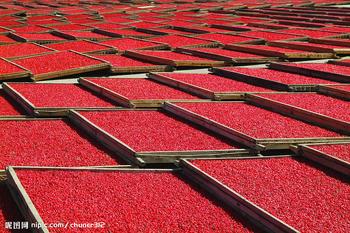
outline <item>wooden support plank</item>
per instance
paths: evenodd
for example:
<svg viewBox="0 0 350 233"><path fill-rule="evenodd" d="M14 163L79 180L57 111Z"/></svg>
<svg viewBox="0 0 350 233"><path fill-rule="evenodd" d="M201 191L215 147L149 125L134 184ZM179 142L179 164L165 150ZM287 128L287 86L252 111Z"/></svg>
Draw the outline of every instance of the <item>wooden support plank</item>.
<svg viewBox="0 0 350 233"><path fill-rule="evenodd" d="M129 74L136 73L141 73L156 72L160 72L173 71L174 69L169 65L153 65L151 66L142 66L136 67L132 66L128 67L124 67L112 66L110 72L113 74L126 74L131 73Z"/></svg>

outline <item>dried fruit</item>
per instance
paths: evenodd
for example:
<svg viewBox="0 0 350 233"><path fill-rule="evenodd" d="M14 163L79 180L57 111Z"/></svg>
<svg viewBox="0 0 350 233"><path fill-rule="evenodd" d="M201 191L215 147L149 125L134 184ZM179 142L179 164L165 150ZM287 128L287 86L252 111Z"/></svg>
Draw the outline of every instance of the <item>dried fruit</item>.
<svg viewBox="0 0 350 233"><path fill-rule="evenodd" d="M52 51L48 49L38 45L31 43L21 43L19 44L12 44L0 46L0 56L6 58L11 58L22 57L44 53L50 52Z"/></svg>
<svg viewBox="0 0 350 233"><path fill-rule="evenodd" d="M271 89L255 86L250 84L219 76L211 74L203 74L181 73L161 73L162 76L165 76L175 80L204 88L214 92L266 92L271 91Z"/></svg>
<svg viewBox="0 0 350 233"><path fill-rule="evenodd" d="M18 59L13 62L20 65L31 71L32 73L37 74L41 74L53 72L58 71L62 71L70 69L84 67L93 65L97 65L103 63L103 62L72 52L66 51L63 51L54 53L30 58Z"/></svg>
<svg viewBox="0 0 350 233"><path fill-rule="evenodd" d="M253 38L236 35L227 34L213 33L211 34L205 34L197 36L197 38L205 39L208 40L217 41L223 44L232 44L248 42L256 39L257 38Z"/></svg>
<svg viewBox="0 0 350 233"><path fill-rule="evenodd" d="M260 139L269 138L307 138L330 137L336 137L341 135L334 132L312 125L303 122L286 116L251 105L244 103L233 103L205 102L199 103L176 103L176 105L215 121L228 127L243 133L251 137Z"/></svg>
<svg viewBox="0 0 350 233"><path fill-rule="evenodd" d="M142 49L152 47L159 46L160 44L149 41L140 40L131 38L123 38L119 39L115 39L102 42L100 43L111 46L117 49L118 51Z"/></svg>
<svg viewBox="0 0 350 233"><path fill-rule="evenodd" d="M73 50L79 52L95 52L107 50L109 50L112 48L103 45L87 41L68 41L66 42L53 44L49 44L45 46L47 47L61 51L68 50Z"/></svg>
<svg viewBox="0 0 350 233"><path fill-rule="evenodd" d="M350 161L350 144L326 144L322 145L322 144L320 145L309 145L309 147L310 147L317 150L334 157L336 157L345 161L349 163Z"/></svg>
<svg viewBox="0 0 350 233"><path fill-rule="evenodd" d="M192 46L199 45L210 44L211 42L204 40L188 37L177 35L167 35L169 36L165 36L154 38L152 38L151 41L163 43L167 44L171 47L175 48L176 47Z"/></svg>
<svg viewBox="0 0 350 233"><path fill-rule="evenodd" d="M264 39L268 41L287 40L293 39L297 39L304 36L293 35L291 34L280 33L269 31L250 31L248 32L244 32L239 35L242 35L247 36Z"/></svg>
<svg viewBox="0 0 350 233"><path fill-rule="evenodd" d="M87 80L112 91L131 100L139 100L146 99L161 100L184 99L198 99L198 97L192 95L187 93L168 86L162 84L149 79L139 78L87 78Z"/></svg>
<svg viewBox="0 0 350 233"><path fill-rule="evenodd" d="M103 99L84 89L78 85L74 84L51 84L47 83L43 84L35 83L36 84L26 83L12 83L8 85L19 93L36 107L45 108L56 107L71 108L98 107L114 107L115 105Z"/></svg>
<svg viewBox="0 0 350 233"><path fill-rule="evenodd" d="M175 172L129 172L117 171L105 172L83 171L61 171L17 170L16 172L22 184L29 195L44 222L48 223L52 222L89 223L101 222L105 223L104 228L71 229L72 231L95 232L141 232L145 231L158 232L161 228L161 232L233 232L249 232L254 231L245 221L226 210L221 208L218 203L200 193L197 188L193 187L184 181ZM62 232L60 228L49 228L53 232Z"/></svg>
<svg viewBox="0 0 350 233"><path fill-rule="evenodd" d="M91 111L87 112L79 112L90 121L126 144L137 152L158 151L178 151L201 150L221 150L238 148L232 144L232 143L211 134L209 134L204 130L174 117L158 111L130 110L120 110L122 111L96 112Z"/></svg>
<svg viewBox="0 0 350 233"><path fill-rule="evenodd" d="M260 96L290 105L300 108L304 109L324 115L344 121L350 122L350 102L334 98L319 94L313 93L299 93L297 94L258 94Z"/></svg>
<svg viewBox="0 0 350 233"><path fill-rule="evenodd" d="M3 90L0 90L0 117L3 116L16 116L23 115L21 110L18 107L18 106L13 103L13 101L8 98L5 94Z"/></svg>
<svg viewBox="0 0 350 233"><path fill-rule="evenodd" d="M337 82L307 76L303 75L290 73L281 71L263 68L243 68L230 67L226 68L221 68L228 71L230 71L235 72L250 76L257 77L261 79L263 79L280 82L286 84L291 84L289 85L298 84L336 84ZM234 73L231 75L234 76Z"/></svg>
<svg viewBox="0 0 350 233"><path fill-rule="evenodd" d="M117 157L110 153L80 132L74 129L70 124L63 120L23 120L19 121L13 120L7 120L5 121L0 121L0 141L5 142L0 144L0 168L3 169L9 165L24 166L98 166L114 165L118 164Z"/></svg>
<svg viewBox="0 0 350 233"><path fill-rule="evenodd" d="M214 177L252 202L293 227L302 232L346 232L349 227L350 202L349 197L350 187L346 178L331 170L326 169L320 165L314 164L303 158L296 158L289 157L285 158L253 159L221 160L202 160L192 161L193 164L197 166L208 174Z"/></svg>

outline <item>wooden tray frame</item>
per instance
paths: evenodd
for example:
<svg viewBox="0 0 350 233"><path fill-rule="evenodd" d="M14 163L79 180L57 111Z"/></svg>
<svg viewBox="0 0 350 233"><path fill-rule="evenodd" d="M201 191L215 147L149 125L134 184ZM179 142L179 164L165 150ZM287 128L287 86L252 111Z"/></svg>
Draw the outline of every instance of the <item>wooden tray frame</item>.
<svg viewBox="0 0 350 233"><path fill-rule="evenodd" d="M335 39L348 38L350 33L342 33L334 32L332 33L336 33L338 34L328 36L320 37L318 38L323 39ZM309 29L311 28L307 29L310 31L319 31L320 28L316 29ZM308 38L312 38L311 36L307 36ZM308 15L307 17L309 17Z"/></svg>
<svg viewBox="0 0 350 233"><path fill-rule="evenodd" d="M169 101L174 102L189 102L194 100L178 99L170 99L172 100L166 99L167 100L159 99L130 99L116 92L105 87L88 80L83 78L79 78L81 79L78 79L79 84L85 87L93 92L117 103L124 107L129 108L156 108L161 107L164 103L165 102ZM114 78L103 78L106 79L116 79ZM124 78L118 78L118 80L119 80ZM168 87L172 89L172 86Z"/></svg>
<svg viewBox="0 0 350 233"><path fill-rule="evenodd" d="M334 97L342 99L349 101L350 101L350 91L342 90L343 89L338 89L337 86L344 86L340 84L336 84L334 85L319 85L317 91L317 92Z"/></svg>
<svg viewBox="0 0 350 233"><path fill-rule="evenodd" d="M0 79L1 81L15 79L24 78L28 78L32 75L30 71L19 65L7 59L3 58L0 57L0 59L13 65L23 70L23 72L19 72L4 74L0 74Z"/></svg>
<svg viewBox="0 0 350 233"><path fill-rule="evenodd" d="M114 67L113 65L110 72L113 74L118 74L139 73L158 72L172 71L174 70L171 66L167 65L155 65L151 66L146 66L132 67L134 66L126 67Z"/></svg>
<svg viewBox="0 0 350 233"><path fill-rule="evenodd" d="M330 130L336 131L342 134L350 135L350 122L348 122L325 115L315 112L302 108L288 104L256 95L252 94L247 94L246 99L248 102L258 106L262 106L262 107L294 118L329 129ZM298 95L298 93L288 93L289 95L293 94Z"/></svg>
<svg viewBox="0 0 350 233"><path fill-rule="evenodd" d="M174 172L178 170L174 169L141 169L126 167L104 168L95 168L89 167L73 168L69 168L61 167L63 168L41 167L33 167L29 168L23 167L9 167L6 171L7 179L7 184L9 188L11 194L24 218L28 221L30 226L33 223L41 224L42 228L32 228L31 230L36 233L49 233L48 229L45 225L39 213L30 197L21 183L16 173L15 169L40 170L51 170L64 171L62 170L71 171L84 171L107 172L119 171L128 172Z"/></svg>
<svg viewBox="0 0 350 233"><path fill-rule="evenodd" d="M141 32L155 35L160 36L172 35L171 34L171 33L163 32L162 33L161 29L169 29L173 30L175 29L168 27L170 26L163 25L163 27L153 28L137 28L134 30ZM188 35L188 34L182 31L177 32L179 33L173 33L174 34L184 35ZM190 34L192 35L191 32Z"/></svg>
<svg viewBox="0 0 350 233"><path fill-rule="evenodd" d="M118 139L99 127L77 112L78 111L71 110L68 116L71 121L78 127L97 140L110 150L117 153L120 157L126 161L137 165L142 167L149 164L173 163L181 158L187 158L206 157L204 156L213 157L220 157L227 156L225 157L245 156L256 153L255 151L246 149L219 150L187 151L165 151L137 152L127 145ZM137 109L121 109L119 110L113 110L116 111L137 111ZM157 109L148 109L148 111L153 111ZM145 111L145 109L141 109L139 110ZM102 109L97 111L103 111Z"/></svg>
<svg viewBox="0 0 350 233"><path fill-rule="evenodd" d="M279 52L275 51L270 51L265 49L259 48L253 48L244 46L234 45L226 45L225 48L230 49L235 51L246 52L260 55L274 57L278 57L286 59L319 59L334 58L334 54L332 53L323 53L309 52L303 51L292 53Z"/></svg>
<svg viewBox="0 0 350 233"><path fill-rule="evenodd" d="M280 41L282 42L269 42L268 45L285 48L296 49L314 52L319 53L332 53L333 55L332 59L333 58L339 58L335 55L337 54L341 54L343 55L350 54L350 48L347 48L345 47L341 49L337 48L330 49L328 48L318 47L315 45L308 45L306 42L305 45L288 43L289 42L284 42Z"/></svg>
<svg viewBox="0 0 350 233"><path fill-rule="evenodd" d="M47 52L34 54L18 56L9 58L6 58L7 60L12 61L12 60L28 58L38 56L49 54L51 54L53 52L57 52L57 50L50 48L47 47L40 44L39 44L32 42L27 42L27 44L33 44L37 46L41 47L48 50ZM20 44L22 43L20 43L16 43L12 44L9 45ZM6 46L7 45L2 45L2 46ZM0 47L1 48L1 45Z"/></svg>
<svg viewBox="0 0 350 233"><path fill-rule="evenodd" d="M257 23L248 23L247 26L255 27L260 28L266 29L269 30L277 30L286 29L290 28L288 26L284 26L281 24L280 26L275 24L271 24Z"/></svg>
<svg viewBox="0 0 350 233"><path fill-rule="evenodd" d="M117 106L115 107L35 107L35 105L27 99L19 92L13 88L11 86L12 83L3 83L3 89L7 95L17 103L30 115L36 117L64 117L68 115L70 109L79 110L92 110L101 109L112 110L118 108ZM47 85L51 85L51 83L43 83L41 84Z"/></svg>
<svg viewBox="0 0 350 233"><path fill-rule="evenodd" d="M310 38L309 41L313 43L324 44L334 45L339 46L350 47L350 41L335 39L334 38L332 39L318 39Z"/></svg>
<svg viewBox="0 0 350 233"><path fill-rule="evenodd" d="M101 42L110 39L108 38L102 38L86 37L77 37L73 35L69 34L69 32L65 32L57 31L52 31L52 34L59 37L63 38L67 40L88 40L97 42ZM94 32L94 30L90 31L88 32ZM70 32L74 32L75 31L70 31ZM97 32L96 34L98 34Z"/></svg>
<svg viewBox="0 0 350 233"><path fill-rule="evenodd" d="M271 32L279 34L287 34L295 37L287 38L289 39L277 40L280 41L305 41L309 39L309 37L305 36L301 36L293 34L284 33L272 30L263 30L261 31L267 32ZM261 38L260 38L256 36L255 38L260 39L266 41L268 40ZM274 19L273 15L272 17L271 15L271 19ZM248 36L251 37L253 36Z"/></svg>
<svg viewBox="0 0 350 233"><path fill-rule="evenodd" d="M145 55L136 51L126 51L125 54L126 56L138 59L152 63L167 65L178 67L206 67L221 66L225 66L227 62L221 61L207 61L187 60L173 60L165 58L162 58L154 56L149 55Z"/></svg>
<svg viewBox="0 0 350 233"><path fill-rule="evenodd" d="M248 83L254 85L264 87L266 87L280 91L305 92L306 91L316 91L317 87L318 84L286 84L276 81L269 80L254 76L252 76L236 72L226 70L218 68L211 68L210 70L215 74L221 76L237 80Z"/></svg>
<svg viewBox="0 0 350 233"><path fill-rule="evenodd" d="M175 51L190 54L196 56L210 59L215 60L219 60L224 61L228 63L235 64L253 64L264 63L272 61L277 61L280 59L277 57L255 58L245 58L233 57L207 52L194 50L192 49L180 48L176 48Z"/></svg>
<svg viewBox="0 0 350 233"><path fill-rule="evenodd" d="M298 155L305 157L310 160L332 169L338 172L343 174L348 177L350 177L350 163L337 157L331 155L318 150L311 147L309 146L318 145L325 145L346 144L350 144L350 142L348 143L339 143L317 144L304 144L300 145L297 147L292 147L291 149Z"/></svg>
<svg viewBox="0 0 350 233"><path fill-rule="evenodd" d="M350 67L350 62L345 62L342 60L347 60L348 58L348 57L343 59L337 60L330 60L326 63L328 63L336 65Z"/></svg>
<svg viewBox="0 0 350 233"><path fill-rule="evenodd" d="M262 44L266 41L265 40L260 38L254 38L238 34L238 36L242 37L246 37L247 39L247 41L236 43L233 44L251 44L255 45ZM190 36L199 39L215 42L219 44L220 45L230 45L234 43L225 44L219 41L214 39L210 39L197 37L198 35L196 37L192 36ZM219 33L217 34L233 35L235 34L222 33ZM208 33L208 35L212 34L214 33ZM251 40L248 40L249 39Z"/></svg>
<svg viewBox="0 0 350 233"><path fill-rule="evenodd" d="M167 102L162 106L164 110L171 113L190 121L196 124L200 125L209 130L239 143L255 150L262 151L260 150L289 149L290 145L297 144L313 143L332 142L337 142L350 141L350 137L346 137L318 138L270 138L264 139L254 138L241 132L220 123L181 107L177 106L174 104ZM233 103L240 103L238 102L230 102Z"/></svg>
<svg viewBox="0 0 350 233"><path fill-rule="evenodd" d="M210 27L214 28L227 30L232 32L235 33L243 32L247 31L251 31L251 29L245 28L240 28L236 26L238 25L228 25L222 24L224 25L216 24L211 24ZM247 26L249 26L248 24Z"/></svg>
<svg viewBox="0 0 350 233"><path fill-rule="evenodd" d="M180 166L182 169L182 173L184 177L191 180L205 190L210 194L214 196L222 202L227 206L239 213L243 214L256 225L264 231L269 232L280 233L285 232L292 233L296 233L300 231L298 231L281 220L277 218L257 205L247 199L243 196L215 178L199 168L194 165L188 160L180 159ZM282 156L269 156L270 157L256 157L236 158L239 159L261 159L282 158ZM284 157L292 157L290 156L283 156Z"/></svg>
<svg viewBox="0 0 350 233"><path fill-rule="evenodd" d="M344 75L340 74L332 73L316 70L309 69L305 68L291 66L287 64L279 63L273 63L275 62L268 64L269 68L282 71L304 75L329 80L338 82L345 83L349 82L350 78L350 76L348 75Z"/></svg>
<svg viewBox="0 0 350 233"><path fill-rule="evenodd" d="M27 118L30 116L24 115L0 115L0 121L1 119L10 120L15 120L20 119ZM3 89L0 89L0 98L1 96L5 98L6 98L5 101L8 98L8 101L9 99L11 105L12 105L16 108L20 109L21 107L20 105L16 105L18 104L14 101L13 101L11 97L9 97ZM22 114L22 112L19 113Z"/></svg>
<svg viewBox="0 0 350 233"><path fill-rule="evenodd" d="M203 43L190 45L186 45L179 47L173 47L169 44L162 42L158 42L159 43L163 43L165 44L172 49L181 48L214 48L219 46L221 44L215 41L211 41L199 38L193 36L183 35L179 35L181 36L195 39L199 40L203 40ZM156 42L158 41L154 41Z"/></svg>
<svg viewBox="0 0 350 233"><path fill-rule="evenodd" d="M60 40L39 40L41 39L37 40L29 40L15 33L11 33L11 31L8 35L10 38L16 40L18 42L33 42L39 44L48 44L52 43L63 42L64 40L64 38L63 38Z"/></svg>
<svg viewBox="0 0 350 233"><path fill-rule="evenodd" d="M158 45L149 46L137 49L134 50L163 50L170 49L170 47L166 44L149 40L145 39L133 38L129 38L132 39L140 41L154 43ZM113 48L118 52L120 53L124 53L126 51L124 50L117 50L119 49L115 47L110 45L106 45L107 46L109 46ZM122 38L114 38L111 40L120 39L124 39ZM104 41L106 42L110 41L108 40ZM102 43L98 43L105 45L105 44Z"/></svg>
<svg viewBox="0 0 350 233"><path fill-rule="evenodd" d="M97 45L106 47L106 49L90 51L85 52L81 52L79 53L88 54L113 54L117 52L117 51L114 47L100 43L99 43L95 41L84 39L80 40L71 40L59 42L53 44L61 44L69 42L79 41L83 41L95 44ZM44 46L43 47L51 49L51 48ZM52 50L57 51L59 50L52 49Z"/></svg>
<svg viewBox="0 0 350 233"><path fill-rule="evenodd" d="M149 77L149 78L173 87L178 88L186 92L188 92L199 96L203 98L215 100L244 100L245 98L245 93L248 93L246 92L215 92L205 88L192 84L177 80L170 77L165 76L161 73L156 73L152 72L146 75ZM262 93L260 92L249 92L252 93ZM188 102L194 102L192 101L185 101ZM177 102L175 101L170 101L173 102Z"/></svg>
<svg viewBox="0 0 350 233"><path fill-rule="evenodd" d="M58 117L46 118L36 118L25 116L21 117L15 118L9 117L11 118L0 118L0 122L5 121L14 121L18 122L21 121L53 121L62 120L66 122L69 122L65 119L67 118ZM131 167L136 165L132 163L131 163L130 164L132 165L115 165L95 166L79 166L79 168L84 167L88 167L105 168L116 167L114 166ZM113 160L116 156L117 159L120 159L127 164L128 161L122 160L123 158L117 154L111 153L110 156ZM6 170L4 170L0 168L0 179L1 181L1 176L3 176L5 171ZM93 143L97 145L101 145L102 144L98 141L94 139L93 138ZM18 167L28 167L30 168L35 167L39 167L37 166L15 166ZM77 131L78 130L73 128L73 130ZM57 167L51 167L54 168L59 168ZM72 168L74 167L69 167Z"/></svg>
<svg viewBox="0 0 350 233"><path fill-rule="evenodd" d="M313 28L317 26L317 28L321 28L324 26L321 24L309 22L302 22L294 20L278 20L278 23L282 25L294 26L301 27L307 27L305 28L311 27ZM288 27L289 28L284 28L286 29L290 28Z"/></svg>
<svg viewBox="0 0 350 233"><path fill-rule="evenodd" d="M92 31L94 32L103 35L108 36L114 38L135 38L142 39L151 38L156 36L158 36L154 34L144 35L124 35L115 33L111 31L108 30L110 29L97 29L97 28Z"/></svg>
<svg viewBox="0 0 350 233"><path fill-rule="evenodd" d="M5 170L1 170L0 168L0 184L3 180L7 180L7 176L6 171L8 167L28 169L44 168L51 169L58 169L56 170L65 169L73 169L71 170L80 169L105 169L124 168L138 168L137 166L133 165L108 165L106 166L86 166L68 167L63 167L45 166L8 166Z"/></svg>
<svg viewBox="0 0 350 233"><path fill-rule="evenodd" d="M162 65L154 64L151 66L130 66L124 67L114 66L109 62L108 61L103 59L104 58L97 58L109 64L110 64L111 67L109 72L112 74L130 74L139 73L158 72L172 71L174 70L172 66L168 65ZM137 60L133 57L130 58Z"/></svg>
<svg viewBox="0 0 350 233"><path fill-rule="evenodd" d="M83 73L100 70L109 69L111 68L110 64L105 61L91 56L86 54L81 53L71 50L69 50L69 51L77 54L83 56L87 57L91 59L96 60L101 62L101 64L92 65L83 67L79 67L66 70L56 71L51 72L47 73L37 74L31 74L31 79L34 81L39 81L61 77L65 76L78 74Z"/></svg>

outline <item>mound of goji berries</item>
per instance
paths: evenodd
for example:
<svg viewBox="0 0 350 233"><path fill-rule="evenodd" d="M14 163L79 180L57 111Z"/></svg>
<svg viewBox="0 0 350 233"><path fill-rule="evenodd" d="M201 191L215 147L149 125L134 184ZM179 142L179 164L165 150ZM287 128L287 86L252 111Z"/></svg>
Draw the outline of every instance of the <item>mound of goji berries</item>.
<svg viewBox="0 0 350 233"><path fill-rule="evenodd" d="M131 100L153 99L155 100L159 99L160 100L165 99L163 100L190 99L198 99L198 97L192 95L157 82L149 79L141 78L88 78L86 79L96 84L114 92Z"/></svg>
<svg viewBox="0 0 350 233"><path fill-rule="evenodd" d="M68 69L78 68L102 64L103 62L69 51L62 51L54 53L40 56L28 58L14 60L15 63L22 66L30 71L35 74L41 74L59 71L70 70Z"/></svg>
<svg viewBox="0 0 350 233"><path fill-rule="evenodd" d="M263 79L279 82L283 83L284 84L291 85L296 84L294 85L303 84L308 85L313 84L317 85L318 84L336 84L337 82L332 81L303 75L290 73L281 71L264 68L243 68L230 67L226 68L222 68L222 69L233 72L232 75L233 77L235 72L238 73Z"/></svg>
<svg viewBox="0 0 350 233"><path fill-rule="evenodd" d="M304 109L324 115L344 121L350 122L350 102L343 100L331 97L324 95L313 93L300 93L296 94L258 94L260 96L290 105L300 108Z"/></svg>
<svg viewBox="0 0 350 233"><path fill-rule="evenodd" d="M236 103L202 102L200 103L176 103L176 105L184 108L197 114L201 115L240 132L257 139L272 138L307 138L330 137L339 137L339 134L289 117L251 105L244 103Z"/></svg>
<svg viewBox="0 0 350 233"><path fill-rule="evenodd" d="M70 228L63 231L102 232L142 232L146 231L153 232L200 232L246 232L257 231L235 214L224 209L215 201L203 194L196 188L186 182L174 172L141 171L137 172L117 171L100 172L92 171L84 171L16 170L18 177L35 206L44 222L49 223L65 222L72 223L88 223L103 222L102 228ZM61 228L50 228L51 232L63 232Z"/></svg>
<svg viewBox="0 0 350 233"><path fill-rule="evenodd" d="M238 148L230 142L209 133L201 128L195 126L170 115L158 111L134 110L119 110L121 111L87 112L80 112L80 114L87 118L91 122L126 144L137 152L158 151L169 151L212 150L224 150Z"/></svg>
<svg viewBox="0 0 350 233"><path fill-rule="evenodd" d="M210 44L210 42L205 40L198 39L190 37L188 37L177 35L169 35L167 36L163 36L155 38L152 38L151 41L163 43L167 44L171 47L175 48L176 47L192 46L199 45Z"/></svg>
<svg viewBox="0 0 350 233"><path fill-rule="evenodd" d="M257 205L301 232L347 232L350 226L349 220L350 206L350 201L349 197L350 187L346 178L331 170L310 162L304 158L286 157L284 158L248 159L220 160L198 160L192 161L192 163L230 188L234 190L250 201Z"/></svg>
<svg viewBox="0 0 350 233"><path fill-rule="evenodd" d="M22 115L21 112L21 110L14 104L12 100L8 99L10 98L6 96L3 90L0 90L0 116L17 116Z"/></svg>
<svg viewBox="0 0 350 233"><path fill-rule="evenodd" d="M0 143L0 169L5 169L8 165L19 166L95 166L116 165L118 163L113 155L72 127L70 124L63 120L8 120L4 121L0 121L0 140L7 143Z"/></svg>
<svg viewBox="0 0 350 233"><path fill-rule="evenodd" d="M0 46L0 56L6 58L24 57L25 56L34 55L44 53L52 51L48 49L38 45L31 43L21 43L19 44L12 44Z"/></svg>
<svg viewBox="0 0 350 233"><path fill-rule="evenodd" d="M161 73L162 76L165 76L180 82L186 83L190 85L198 86L214 92L268 92L272 90L269 89L253 85L232 79L227 78L211 74L203 74L181 73Z"/></svg>
<svg viewBox="0 0 350 233"><path fill-rule="evenodd" d="M111 46L115 48L119 51L130 50L134 50L148 48L150 48L161 45L158 43L153 43L155 42L141 40L130 38L122 38L118 39L115 39L102 42L100 43Z"/></svg>
<svg viewBox="0 0 350 233"><path fill-rule="evenodd" d="M246 37L237 35L224 34L218 33L215 33L211 34L205 34L197 36L197 38L205 39L208 40L217 41L223 44L231 44L242 43L254 40L255 38Z"/></svg>
<svg viewBox="0 0 350 233"><path fill-rule="evenodd" d="M68 50L73 50L79 52L93 52L106 50L110 49L110 48L101 44L99 44L87 41L68 41L63 43L49 44L45 46L47 47L61 51Z"/></svg>
<svg viewBox="0 0 350 233"><path fill-rule="evenodd" d="M1 232L7 233L14 232L23 232L23 233L27 232L31 232L28 223L28 227L26 230L26 226L22 223L26 223L17 207L15 202L11 196L11 194L7 187L5 182L1 180L0 187L0 216ZM15 226L15 224L19 224L19 226Z"/></svg>
<svg viewBox="0 0 350 233"><path fill-rule="evenodd" d="M43 84L35 83L13 83L8 85L10 86L19 93L36 107L68 107L72 108L95 107L111 107L116 106L111 103L105 100L98 97L92 93L75 84L52 84L47 83Z"/></svg>
<svg viewBox="0 0 350 233"><path fill-rule="evenodd" d="M350 144L326 144L322 145L309 145L309 147L310 147L317 150L322 152L323 153L336 157L345 161L349 163L350 161Z"/></svg>

